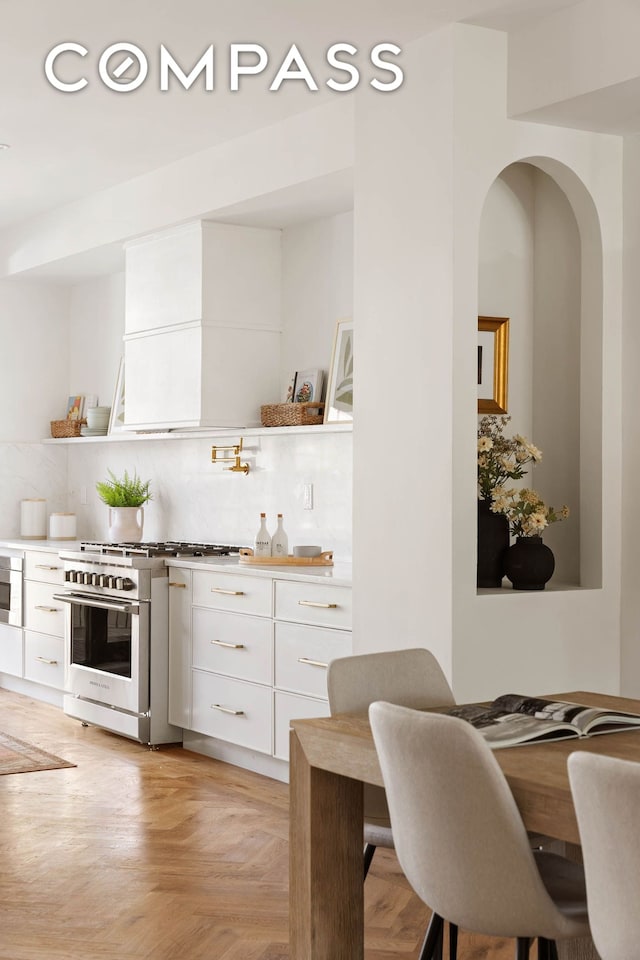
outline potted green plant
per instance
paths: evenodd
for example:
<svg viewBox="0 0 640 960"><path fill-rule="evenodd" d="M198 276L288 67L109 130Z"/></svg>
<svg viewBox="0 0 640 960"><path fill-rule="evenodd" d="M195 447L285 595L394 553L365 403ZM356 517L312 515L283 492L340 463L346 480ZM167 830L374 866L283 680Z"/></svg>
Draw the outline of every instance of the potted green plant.
<svg viewBox="0 0 640 960"><path fill-rule="evenodd" d="M109 508L109 541L114 542L137 542L141 540L144 518L143 504L152 499L150 491L150 480L142 481L135 471L131 477L126 469L121 478L117 478L112 471L108 470L109 480L96 482L96 489L100 498Z"/></svg>

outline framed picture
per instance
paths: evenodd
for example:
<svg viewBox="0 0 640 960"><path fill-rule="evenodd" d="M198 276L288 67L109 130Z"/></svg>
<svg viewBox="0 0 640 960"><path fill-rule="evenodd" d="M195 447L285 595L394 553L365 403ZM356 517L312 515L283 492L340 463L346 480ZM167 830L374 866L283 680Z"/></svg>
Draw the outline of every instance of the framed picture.
<svg viewBox="0 0 640 960"><path fill-rule="evenodd" d="M344 319L337 322L334 339L333 350L328 382L324 416L324 423L353 421L353 319Z"/></svg>
<svg viewBox="0 0 640 960"><path fill-rule="evenodd" d="M478 320L477 381L478 414L507 414L508 368L509 334L509 318L479 316Z"/></svg>
<svg viewBox="0 0 640 960"><path fill-rule="evenodd" d="M323 376L323 371L319 369L311 369L296 372L294 387L293 401L299 403L303 402L318 401L322 400Z"/></svg>
<svg viewBox="0 0 640 960"><path fill-rule="evenodd" d="M108 434L112 434L122 432L125 428L124 420L125 404L125 388L124 365L124 357L120 361L108 427Z"/></svg>
<svg viewBox="0 0 640 960"><path fill-rule="evenodd" d="M68 397L66 419L71 420L78 420L82 419L84 398L82 395Z"/></svg>

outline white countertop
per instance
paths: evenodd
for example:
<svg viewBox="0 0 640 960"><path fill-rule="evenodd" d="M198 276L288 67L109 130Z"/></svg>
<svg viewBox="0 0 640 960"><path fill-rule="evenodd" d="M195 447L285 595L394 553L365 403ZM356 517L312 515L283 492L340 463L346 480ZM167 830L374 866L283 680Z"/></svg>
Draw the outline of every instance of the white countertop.
<svg viewBox="0 0 640 960"><path fill-rule="evenodd" d="M344 562L335 562L333 566L291 565L261 565L241 563L237 558L215 557L186 557L182 558L166 558L167 566L187 568L196 570L200 569L237 574L291 580L305 580L317 582L329 582L336 585L352 586L352 564Z"/></svg>
<svg viewBox="0 0 640 960"><path fill-rule="evenodd" d="M207 569L245 575L291 580L306 580L318 582L330 582L337 585L352 586L352 563L338 562L331 566L318 566L306 565L296 566L243 564L237 558L215 557L188 557L180 558L170 557L165 559L165 565L193 569ZM0 548L4 547L19 550L35 550L57 554L62 551L79 551L81 541L55 540L24 540L20 538L0 539Z"/></svg>
<svg viewBox="0 0 640 960"><path fill-rule="evenodd" d="M61 551L66 550L80 550L80 540L51 540L47 539L35 540L24 539L17 537L8 539L0 539L0 548L5 547L13 549L34 550L38 550L57 554Z"/></svg>

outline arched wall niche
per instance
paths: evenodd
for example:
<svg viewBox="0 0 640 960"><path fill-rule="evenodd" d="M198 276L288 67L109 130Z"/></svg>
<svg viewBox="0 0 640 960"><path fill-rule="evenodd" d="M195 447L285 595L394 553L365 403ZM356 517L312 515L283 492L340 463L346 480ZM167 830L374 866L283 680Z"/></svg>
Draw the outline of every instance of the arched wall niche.
<svg viewBox="0 0 640 960"><path fill-rule="evenodd" d="M557 507L568 503L571 513L569 521L550 526L543 536L556 555L555 582L594 588L602 586L602 439L603 289L602 244L599 217L591 195L579 177L564 164L547 157L526 157L505 167L492 183L484 202L479 229L478 314L510 317L509 382L508 411L512 419L508 431L527 435L543 452L543 460L522 482L538 490L547 502Z"/></svg>

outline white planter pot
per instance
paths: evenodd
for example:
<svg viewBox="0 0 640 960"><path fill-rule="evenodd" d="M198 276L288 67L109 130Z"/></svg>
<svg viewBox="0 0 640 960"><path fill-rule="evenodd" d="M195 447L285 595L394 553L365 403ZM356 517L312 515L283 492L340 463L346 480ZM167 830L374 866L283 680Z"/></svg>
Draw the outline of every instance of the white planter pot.
<svg viewBox="0 0 640 960"><path fill-rule="evenodd" d="M142 507L109 507L109 541L113 543L120 542L139 542L142 538L144 512Z"/></svg>

